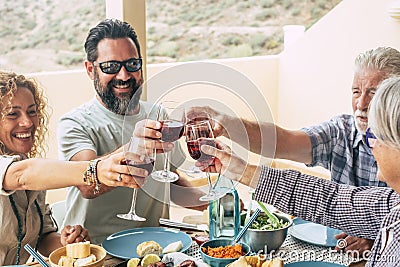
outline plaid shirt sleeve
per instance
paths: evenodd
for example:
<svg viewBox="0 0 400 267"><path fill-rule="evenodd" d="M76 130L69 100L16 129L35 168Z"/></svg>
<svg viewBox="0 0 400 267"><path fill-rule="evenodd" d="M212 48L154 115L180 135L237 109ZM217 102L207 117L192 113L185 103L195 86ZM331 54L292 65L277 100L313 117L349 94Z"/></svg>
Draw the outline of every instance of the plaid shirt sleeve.
<svg viewBox="0 0 400 267"><path fill-rule="evenodd" d="M378 180L377 175L377 165L370 148L364 143L362 133L358 132L355 123L353 115L343 114L334 117L329 121L302 129L309 137L312 144L312 163L307 166L321 166L331 171L331 180L343 184L347 184L357 186L388 186L383 182Z"/></svg>
<svg viewBox="0 0 400 267"><path fill-rule="evenodd" d="M291 170L279 170L263 166L262 170L255 194L255 199L272 205L283 212L317 223L343 230L347 234L364 238L373 239L377 236L382 220L390 211L394 206L400 202L400 196L393 190L389 188L367 187L357 187L338 184L334 182L303 174L297 171Z"/></svg>

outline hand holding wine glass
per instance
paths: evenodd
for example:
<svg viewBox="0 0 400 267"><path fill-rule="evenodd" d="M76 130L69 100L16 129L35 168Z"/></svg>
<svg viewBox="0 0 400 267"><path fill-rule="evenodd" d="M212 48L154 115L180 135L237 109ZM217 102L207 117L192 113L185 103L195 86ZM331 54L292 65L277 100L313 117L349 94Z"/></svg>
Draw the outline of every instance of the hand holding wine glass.
<svg viewBox="0 0 400 267"><path fill-rule="evenodd" d="M200 123L204 121L210 121L210 125L212 126L211 119L211 115L201 109L199 110L195 108L191 108L185 111L186 124L193 124ZM185 171L187 175L192 177L199 178L203 176L204 172L198 167L194 165L194 166L189 167L189 169Z"/></svg>
<svg viewBox="0 0 400 267"><path fill-rule="evenodd" d="M155 155L155 150L149 153L139 145L141 139L135 138L131 138L129 145L128 143L128 148L125 154L126 158L125 162L128 166L132 166L137 168L141 168L147 170L149 175L152 173L154 167ZM146 221L146 218L141 217L136 214L136 208L137 188L133 188L133 193L130 211L125 214L117 214L117 217L128 220L139 221ZM143 178L133 176L137 184L141 185L145 182ZM136 157L131 157L129 156L131 153L136 154ZM137 159L137 155L139 155L139 160Z"/></svg>
<svg viewBox="0 0 400 267"><path fill-rule="evenodd" d="M215 141L211 126L208 120L201 121L203 122L190 123L186 125L186 141L188 150L191 157L201 163L202 166L204 167L211 164L214 160L214 156L203 153L199 148L203 145L207 145L215 147ZM213 187L211 179L209 172L206 172L209 189L208 193L200 198L201 201L209 201L217 199L225 195L225 193L220 191Z"/></svg>
<svg viewBox="0 0 400 267"><path fill-rule="evenodd" d="M196 166L198 166L208 171L215 172L221 174L225 177L230 179L234 181L238 181L241 183L254 188L257 186L258 179L260 175L261 169L261 165L253 164L249 163L236 154L231 150L229 146L218 140L215 144L215 146L202 146L201 149L202 153L213 156L214 158L213 165L206 166L200 162L196 162Z"/></svg>
<svg viewBox="0 0 400 267"><path fill-rule="evenodd" d="M172 101L165 101L160 104L159 109L157 115L157 119L161 124L161 141L166 142L175 142L182 136L183 132L184 122L183 124L184 116L184 108L180 106L178 102ZM163 182L173 182L179 179L179 177L176 173L169 171L170 162L169 160L170 156L170 152L164 152L165 156L164 169L161 171L157 171L152 174L153 179Z"/></svg>

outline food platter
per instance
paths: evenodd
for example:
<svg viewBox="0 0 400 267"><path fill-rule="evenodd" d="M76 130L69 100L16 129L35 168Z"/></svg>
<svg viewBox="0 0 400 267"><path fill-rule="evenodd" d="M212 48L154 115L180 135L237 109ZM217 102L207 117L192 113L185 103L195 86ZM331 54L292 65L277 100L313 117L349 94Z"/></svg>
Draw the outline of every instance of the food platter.
<svg viewBox="0 0 400 267"><path fill-rule="evenodd" d="M306 221L297 218L293 220L293 226L289 230L289 234L293 237L304 242L315 245L326 247L335 247L338 240L333 237L343 231L336 229L332 228Z"/></svg>
<svg viewBox="0 0 400 267"><path fill-rule="evenodd" d="M174 242L181 241L183 246L180 252L183 252L190 248L192 241L191 237L187 234L178 230L159 227L146 227L142 228L138 228L130 229L118 232L111 235L105 239L102 243L102 247L106 250L108 254L123 259L128 259L136 257L139 257L136 252L136 248L140 243L148 241L154 241L160 244L160 246L164 248L169 244Z"/></svg>

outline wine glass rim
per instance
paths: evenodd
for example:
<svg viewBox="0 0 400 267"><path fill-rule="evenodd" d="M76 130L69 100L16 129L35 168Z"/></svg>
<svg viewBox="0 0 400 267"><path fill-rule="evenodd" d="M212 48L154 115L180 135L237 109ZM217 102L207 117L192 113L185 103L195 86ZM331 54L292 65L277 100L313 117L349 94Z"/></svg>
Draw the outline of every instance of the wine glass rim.
<svg viewBox="0 0 400 267"><path fill-rule="evenodd" d="M201 126L205 124L209 124L211 126L210 122L207 118L207 120L197 121L189 121L185 124L189 127L192 127Z"/></svg>

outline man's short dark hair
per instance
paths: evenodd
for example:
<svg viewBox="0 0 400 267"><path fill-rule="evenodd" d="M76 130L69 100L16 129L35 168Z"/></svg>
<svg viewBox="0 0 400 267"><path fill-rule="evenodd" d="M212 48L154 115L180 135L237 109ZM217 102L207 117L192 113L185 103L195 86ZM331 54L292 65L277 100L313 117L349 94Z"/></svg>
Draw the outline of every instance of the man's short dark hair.
<svg viewBox="0 0 400 267"><path fill-rule="evenodd" d="M100 41L106 38L113 39L126 38L130 38L135 44L138 51L139 57L141 57L140 46L136 33L133 28L129 23L125 22L115 19L107 19L102 21L90 30L86 40L84 46L87 56L87 60L93 62L97 60L98 54L97 46Z"/></svg>

